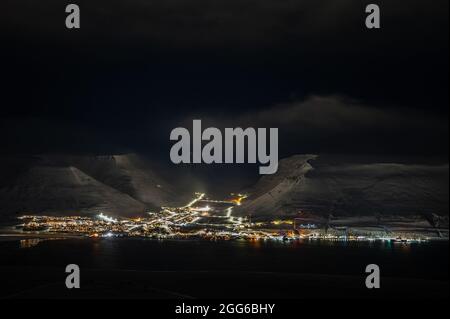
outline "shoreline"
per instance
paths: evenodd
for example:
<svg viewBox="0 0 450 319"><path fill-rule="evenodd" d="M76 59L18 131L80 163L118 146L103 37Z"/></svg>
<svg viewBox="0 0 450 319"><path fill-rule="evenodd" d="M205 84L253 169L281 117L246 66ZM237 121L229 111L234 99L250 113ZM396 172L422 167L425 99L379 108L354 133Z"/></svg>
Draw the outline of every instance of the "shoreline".
<svg viewBox="0 0 450 319"><path fill-rule="evenodd" d="M201 238L192 236L180 237L170 237L162 238L147 236L105 236L93 237L86 234L49 232L31 233L18 232L12 233L2 233L0 230L0 242L10 242L24 240L42 240L40 241L53 240L82 239L93 239L93 240L114 238L115 239L133 239L159 241L182 242L190 241L205 242L247 242L252 243L256 242L293 243L328 242L342 242L379 243L417 244L435 242L440 242L449 243L449 238L438 238L414 239L400 240L394 237L390 238L328 238L324 237L310 238L290 238L285 240L280 238L272 239L259 239L253 240L242 238L223 239L219 238L212 239Z"/></svg>

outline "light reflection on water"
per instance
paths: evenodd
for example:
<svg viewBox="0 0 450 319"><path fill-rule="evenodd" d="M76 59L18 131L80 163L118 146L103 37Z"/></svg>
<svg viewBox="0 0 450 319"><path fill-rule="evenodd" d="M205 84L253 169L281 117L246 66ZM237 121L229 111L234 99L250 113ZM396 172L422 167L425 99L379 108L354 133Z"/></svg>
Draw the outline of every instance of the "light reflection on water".
<svg viewBox="0 0 450 319"><path fill-rule="evenodd" d="M40 239L35 238L31 239L26 239L20 240L20 248L31 248L38 245L42 240Z"/></svg>
<svg viewBox="0 0 450 319"><path fill-rule="evenodd" d="M299 273L326 273L343 275L363 273L366 265L373 263L380 265L386 275L425 278L448 278L448 242L403 243L379 242L355 242L311 240L279 242L267 241L218 241L134 239L130 238L87 238L85 239L47 240L35 239L0 243L0 266L60 267L73 263L92 269L116 269L158 271L245 271Z"/></svg>
<svg viewBox="0 0 450 319"><path fill-rule="evenodd" d="M19 240L19 246L21 249L25 249L32 248L37 246L41 243L47 241L57 241L66 239L64 238L26 238L28 239L23 239Z"/></svg>

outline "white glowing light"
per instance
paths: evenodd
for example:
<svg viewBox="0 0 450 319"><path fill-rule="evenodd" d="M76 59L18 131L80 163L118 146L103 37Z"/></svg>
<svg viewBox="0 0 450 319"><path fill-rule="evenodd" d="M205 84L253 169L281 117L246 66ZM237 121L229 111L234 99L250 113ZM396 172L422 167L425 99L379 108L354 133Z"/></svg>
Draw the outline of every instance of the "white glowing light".
<svg viewBox="0 0 450 319"><path fill-rule="evenodd" d="M203 199L205 195L205 193L199 193L198 196L184 207L182 208L188 208L195 204L197 202Z"/></svg>
<svg viewBox="0 0 450 319"><path fill-rule="evenodd" d="M199 212L207 212L211 210L212 209L208 206L204 207L192 208L191 210Z"/></svg>
<svg viewBox="0 0 450 319"><path fill-rule="evenodd" d="M118 220L111 217L109 217L105 215L102 213L101 212L98 216L98 218L107 222L116 223L118 222Z"/></svg>

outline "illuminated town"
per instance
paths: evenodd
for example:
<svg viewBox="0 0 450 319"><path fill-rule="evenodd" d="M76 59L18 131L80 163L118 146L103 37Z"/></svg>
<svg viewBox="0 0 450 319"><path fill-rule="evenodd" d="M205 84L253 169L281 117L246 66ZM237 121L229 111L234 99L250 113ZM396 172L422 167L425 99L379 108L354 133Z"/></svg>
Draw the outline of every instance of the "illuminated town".
<svg viewBox="0 0 450 319"><path fill-rule="evenodd" d="M247 196L241 194L235 195L231 200L214 200L207 198L205 193L196 193L194 199L186 205L181 207L162 207L160 212L148 212L146 217L117 219L101 213L94 217L69 216L65 217L25 215L18 218L23 222L15 227L27 234L39 234L70 235L93 237L141 237L157 239L194 239L217 240L242 240L257 241L261 240L290 241L302 239L313 240L371 241L389 241L407 243L425 241L429 239L422 236L398 234L381 231L367 233L343 231L338 229L325 229L314 224L308 223L300 224L297 219L275 220L252 222L251 217L233 217L233 210L236 206L240 206Z"/></svg>

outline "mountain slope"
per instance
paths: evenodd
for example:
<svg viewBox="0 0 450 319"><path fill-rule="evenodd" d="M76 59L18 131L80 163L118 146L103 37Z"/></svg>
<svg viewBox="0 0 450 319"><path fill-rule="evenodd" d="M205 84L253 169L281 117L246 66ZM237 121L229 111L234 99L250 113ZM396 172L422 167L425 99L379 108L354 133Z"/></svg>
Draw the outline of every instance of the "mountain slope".
<svg viewBox="0 0 450 319"><path fill-rule="evenodd" d="M96 180L74 167L63 167L35 166L18 176L13 185L0 189L0 203L2 203L2 209L6 214L25 213L31 213L65 215L69 214L84 215L97 214L101 212L112 215L132 215L144 213L146 206L127 195Z"/></svg>
<svg viewBox="0 0 450 319"><path fill-rule="evenodd" d="M251 195L238 212L242 214L265 215L294 215L301 212L326 218L330 215L335 216L406 216L435 214L448 217L448 180L449 176L448 164L439 166L423 165L372 163L357 164L345 163L328 163L322 158L312 155L298 155L280 161L279 170L275 175L262 177L254 187L248 191ZM317 158L322 159L319 165Z"/></svg>
<svg viewBox="0 0 450 319"><path fill-rule="evenodd" d="M99 181L128 195L139 201L144 203L153 208L173 204L179 197L173 187L157 174L158 169L144 158L134 154L126 154L122 155L94 156L76 156L46 157L45 161L53 165L57 164L73 166L78 168Z"/></svg>

